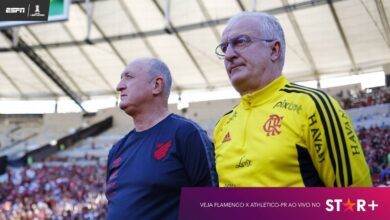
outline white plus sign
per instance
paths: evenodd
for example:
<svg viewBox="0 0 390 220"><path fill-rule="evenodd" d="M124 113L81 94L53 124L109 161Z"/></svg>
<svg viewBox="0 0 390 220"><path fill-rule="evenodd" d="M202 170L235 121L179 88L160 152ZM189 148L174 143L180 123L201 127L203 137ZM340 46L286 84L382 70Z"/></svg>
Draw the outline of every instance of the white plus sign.
<svg viewBox="0 0 390 220"><path fill-rule="evenodd" d="M374 202L376 201L372 200L371 204L368 204L369 208L370 206L373 212L374 211L376 207L380 206L376 203Z"/></svg>

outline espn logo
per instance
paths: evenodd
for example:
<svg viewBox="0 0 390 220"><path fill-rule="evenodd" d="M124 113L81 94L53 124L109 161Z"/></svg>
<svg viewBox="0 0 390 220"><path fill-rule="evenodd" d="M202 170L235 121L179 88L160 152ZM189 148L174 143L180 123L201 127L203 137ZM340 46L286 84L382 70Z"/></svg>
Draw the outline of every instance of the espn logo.
<svg viewBox="0 0 390 220"><path fill-rule="evenodd" d="M25 8L18 8L16 7L12 8L8 7L8 9L7 7L5 13L10 14L14 14L19 13L23 14L25 12Z"/></svg>

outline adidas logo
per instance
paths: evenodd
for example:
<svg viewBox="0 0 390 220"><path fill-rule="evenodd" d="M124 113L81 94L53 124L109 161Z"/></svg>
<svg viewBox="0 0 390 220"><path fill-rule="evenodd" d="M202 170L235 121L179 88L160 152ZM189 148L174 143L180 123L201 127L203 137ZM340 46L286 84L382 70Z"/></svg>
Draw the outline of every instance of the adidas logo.
<svg viewBox="0 0 390 220"><path fill-rule="evenodd" d="M229 131L225 136L222 142L223 143L227 142L231 140L230 133Z"/></svg>

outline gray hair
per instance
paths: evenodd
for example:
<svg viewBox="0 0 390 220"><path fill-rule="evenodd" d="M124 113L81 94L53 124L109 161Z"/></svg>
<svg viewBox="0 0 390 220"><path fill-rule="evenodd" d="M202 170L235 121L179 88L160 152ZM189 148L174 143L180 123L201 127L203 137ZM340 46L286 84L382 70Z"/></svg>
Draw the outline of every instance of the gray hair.
<svg viewBox="0 0 390 220"><path fill-rule="evenodd" d="M172 82L171 74L169 69L167 65L165 63L158 59L154 58L150 58L149 60L148 58L148 62L150 69L148 73L151 77L154 77L158 75L161 75L164 81L164 95L167 99L169 98Z"/></svg>
<svg viewBox="0 0 390 220"><path fill-rule="evenodd" d="M272 39L276 39L280 41L281 42L280 61L280 65L281 69L283 68L285 59L286 47L285 39L283 29L279 22L277 18L270 14L262 12L243 12L229 19L228 24L228 25L231 23L243 18L249 17L254 18L258 20L260 25L260 31L264 34L263 38Z"/></svg>

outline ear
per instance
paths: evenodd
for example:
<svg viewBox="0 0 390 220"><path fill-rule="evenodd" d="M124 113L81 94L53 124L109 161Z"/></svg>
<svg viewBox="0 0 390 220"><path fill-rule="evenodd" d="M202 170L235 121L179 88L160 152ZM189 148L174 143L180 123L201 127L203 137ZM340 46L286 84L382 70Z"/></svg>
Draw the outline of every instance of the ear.
<svg viewBox="0 0 390 220"><path fill-rule="evenodd" d="M153 87L152 91L153 95L157 95L163 93L164 87L164 83L165 83L162 77L161 76L157 76L153 81L152 84L153 82Z"/></svg>
<svg viewBox="0 0 390 220"><path fill-rule="evenodd" d="M271 50L271 61L274 62L278 61L280 59L281 53L281 42L279 41L274 41L273 43L272 41Z"/></svg>

